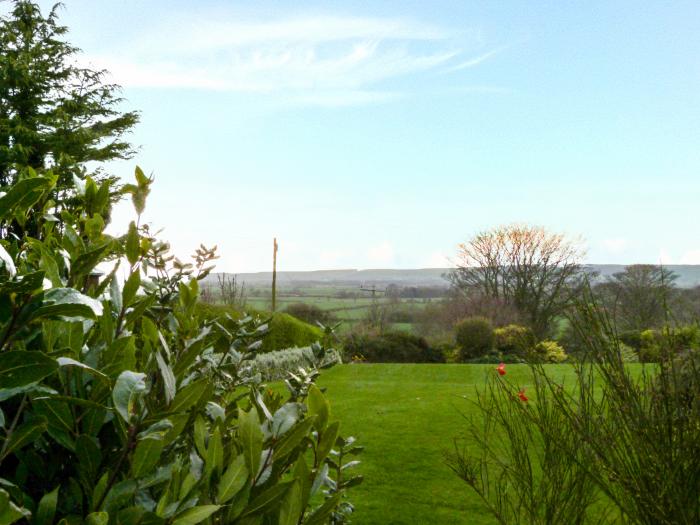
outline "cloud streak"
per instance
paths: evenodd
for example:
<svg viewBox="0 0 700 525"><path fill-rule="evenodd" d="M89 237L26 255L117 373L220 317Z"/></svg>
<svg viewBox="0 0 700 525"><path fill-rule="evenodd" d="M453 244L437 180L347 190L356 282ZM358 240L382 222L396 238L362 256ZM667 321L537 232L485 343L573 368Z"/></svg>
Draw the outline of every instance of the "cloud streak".
<svg viewBox="0 0 700 525"><path fill-rule="evenodd" d="M460 35L459 39L443 29L399 19L309 15L261 23L230 20L231 14L213 19L202 15L191 18L179 18L166 21L143 36L138 36L116 49L107 49L85 58L91 65L109 70L115 81L127 87L154 88L176 88L239 92L278 96L297 103L327 106L355 105L385 102L402 96L401 90L385 88L380 84L407 76L425 74L443 68L454 71L476 66L498 53L500 48L464 61L462 47L479 45L474 34Z"/></svg>

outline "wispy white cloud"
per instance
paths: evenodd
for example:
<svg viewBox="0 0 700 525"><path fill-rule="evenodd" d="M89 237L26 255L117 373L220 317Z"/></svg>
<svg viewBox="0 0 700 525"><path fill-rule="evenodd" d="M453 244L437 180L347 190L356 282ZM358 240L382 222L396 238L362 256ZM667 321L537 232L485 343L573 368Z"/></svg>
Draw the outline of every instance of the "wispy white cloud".
<svg viewBox="0 0 700 525"><path fill-rule="evenodd" d="M498 86L486 85L468 85L464 86L457 86L452 89L453 92L469 94L503 95L515 93L512 88Z"/></svg>
<svg viewBox="0 0 700 525"><path fill-rule="evenodd" d="M127 87L180 88L241 92L278 95L294 103L339 106L384 102L402 96L396 89L382 89L380 83L405 76L421 74L447 67L454 71L478 65L498 52L500 48L451 66L465 55L463 47L479 47L477 32L458 37L443 29L403 19L309 15L264 22L242 21L230 12L169 19L143 35L138 35L112 49L108 48L86 58L92 65L109 70L115 81Z"/></svg>
<svg viewBox="0 0 700 525"><path fill-rule="evenodd" d="M505 49L505 47L500 47L489 51L473 57L463 61L446 69L445 72L451 72L458 71L464 69L475 67L481 64L499 53Z"/></svg>

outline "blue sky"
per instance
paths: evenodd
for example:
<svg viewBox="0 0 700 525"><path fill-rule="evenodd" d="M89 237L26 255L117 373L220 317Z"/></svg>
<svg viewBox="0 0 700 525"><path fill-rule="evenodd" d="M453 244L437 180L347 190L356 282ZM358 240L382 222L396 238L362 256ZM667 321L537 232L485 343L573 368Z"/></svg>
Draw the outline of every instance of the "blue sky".
<svg viewBox="0 0 700 525"><path fill-rule="evenodd" d="M586 239L588 262L609 263L649 262L700 263L700 39L698 2L588 2L436 1L367 2L101 1L66 0L62 20L71 27L70 40L84 50L83 60L111 70L115 81L123 84L128 106L142 111L142 121L132 138L141 148L135 160L110 166L114 172L129 177L136 163L157 178L146 219L162 229L179 255L187 255L201 242L220 245L220 269L233 272L268 270L273 236L279 237L281 270L394 267L399 268L447 266L458 244L484 228L511 222L533 223ZM129 217L126 206L117 213L115 229Z"/></svg>

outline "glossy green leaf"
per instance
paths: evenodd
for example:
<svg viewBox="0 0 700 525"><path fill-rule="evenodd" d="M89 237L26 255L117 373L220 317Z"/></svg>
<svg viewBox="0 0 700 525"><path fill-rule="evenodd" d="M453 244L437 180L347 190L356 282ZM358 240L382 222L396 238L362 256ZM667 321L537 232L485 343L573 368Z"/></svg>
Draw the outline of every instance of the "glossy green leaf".
<svg viewBox="0 0 700 525"><path fill-rule="evenodd" d="M271 423L271 433L273 437L277 438L287 432L298 420L300 416L300 409L298 403L286 403L274 413Z"/></svg>
<svg viewBox="0 0 700 525"><path fill-rule="evenodd" d="M102 461L102 455L100 450L99 443L96 438L85 434L82 434L76 438L75 452L78 461L77 465L77 469L85 482L89 486L93 486L95 479L99 473L100 466Z"/></svg>
<svg viewBox="0 0 700 525"><path fill-rule="evenodd" d="M263 434L260 425L258 414L254 407L248 412L240 411L238 432L241 445L243 449L243 453L248 471L252 473L257 473L259 469L263 440Z"/></svg>
<svg viewBox="0 0 700 525"><path fill-rule="evenodd" d="M318 387L312 384L309 388L307 402L309 415L315 415L316 419L314 423L314 427L321 432L325 427L330 416L330 407L327 401Z"/></svg>
<svg viewBox="0 0 700 525"><path fill-rule="evenodd" d="M83 294L72 288L53 288L45 293L44 300L44 305L35 311L30 318L30 320L45 318L57 318L63 320L71 320L94 319L102 315L103 307L101 302Z"/></svg>
<svg viewBox="0 0 700 525"><path fill-rule="evenodd" d="M279 441L275 448L275 457L281 460L294 451L299 444L306 438L313 425L315 420L315 416L313 417L308 417L296 425L287 433Z"/></svg>
<svg viewBox="0 0 700 525"><path fill-rule="evenodd" d="M109 521L109 514L105 512L93 512L86 517L85 521L85 525L107 525Z"/></svg>
<svg viewBox="0 0 700 525"><path fill-rule="evenodd" d="M32 177L20 180L10 186L6 193L0 197L0 219L10 218L16 209L23 214L25 209L30 207L37 202L45 192L53 187L55 180L48 177Z"/></svg>
<svg viewBox="0 0 700 525"><path fill-rule="evenodd" d="M4 390L27 386L44 378L55 372L58 367L57 361L41 352L31 351L11 351L0 353L0 385Z"/></svg>
<svg viewBox="0 0 700 525"><path fill-rule="evenodd" d="M328 518L335 508L336 508L340 501L341 493L335 493L334 495L327 499L321 507L320 507L303 522L303 525L324 525L328 522Z"/></svg>
<svg viewBox="0 0 700 525"><path fill-rule="evenodd" d="M294 483L293 481L291 482L285 482L273 485L258 496L250 503L241 517L244 518L249 516L253 516L266 513L274 509L280 504L282 499Z"/></svg>
<svg viewBox="0 0 700 525"><path fill-rule="evenodd" d="M245 465L245 459L243 455L239 455L232 461L224 473L219 483L217 493L217 503L224 504L230 500L245 486L248 479L248 471Z"/></svg>
<svg viewBox="0 0 700 525"><path fill-rule="evenodd" d="M324 430L317 448L316 456L318 461L322 461L327 457L335 443L338 436L340 423L337 421L332 423Z"/></svg>
<svg viewBox="0 0 700 525"><path fill-rule="evenodd" d="M47 420L42 417L37 417L17 427L4 445L5 449L4 453L0 456L0 460L4 459L8 455L32 442L48 429L48 425Z"/></svg>
<svg viewBox="0 0 700 525"><path fill-rule="evenodd" d="M202 522L221 508L219 505L200 505L186 510L180 514L176 516L173 525L194 525Z"/></svg>
<svg viewBox="0 0 700 525"><path fill-rule="evenodd" d="M161 355L160 351L156 351L155 354L157 364L162 377L166 403L166 405L170 405L174 398L176 393L176 379L170 366Z"/></svg>
<svg viewBox="0 0 700 525"><path fill-rule="evenodd" d="M57 506L59 491L59 485L52 491L44 495L40 500L32 525L52 525Z"/></svg>
<svg viewBox="0 0 700 525"><path fill-rule="evenodd" d="M210 387L208 380L200 380L189 384L179 390L169 408L170 412L178 412L187 410L197 403L207 391Z"/></svg>
<svg viewBox="0 0 700 525"><path fill-rule="evenodd" d="M168 419L163 419L151 425L145 430L141 432L137 435L137 440L152 439L163 440L167 434L173 427L173 423Z"/></svg>
<svg viewBox="0 0 700 525"><path fill-rule="evenodd" d="M124 371L118 377L113 390L112 395L115 408L125 422L129 423L135 411L135 404L138 398L145 393L147 389L146 382L146 374L129 371Z"/></svg>
<svg viewBox="0 0 700 525"><path fill-rule="evenodd" d="M67 357L60 357L56 359L57 363L60 367L69 367L69 366L81 368L89 373L102 379L107 379L107 376L101 372L91 367L84 363L78 361L74 359Z"/></svg>
<svg viewBox="0 0 700 525"><path fill-rule="evenodd" d="M205 457L205 466L204 475L208 476L215 472L217 472L219 476L223 470L224 453L223 448L220 430L217 426L211 435L209 439L206 456Z"/></svg>
<svg viewBox="0 0 700 525"><path fill-rule="evenodd" d="M138 261L140 254L140 240L137 228L135 222L132 221L129 225L129 227L126 239L126 253L127 259L132 266Z"/></svg>
<svg viewBox="0 0 700 525"><path fill-rule="evenodd" d="M279 525L298 525L304 506L303 507L301 485L299 481L295 481L291 486L281 503L279 518Z"/></svg>
<svg viewBox="0 0 700 525"><path fill-rule="evenodd" d="M125 282L123 287L122 294L122 304L124 307L128 307L131 305L135 298L141 283L140 276L140 272L137 268L137 270L133 271Z"/></svg>
<svg viewBox="0 0 700 525"><path fill-rule="evenodd" d="M145 439L138 442L134 454L132 461L132 475L136 478L142 477L150 473L155 467L159 460L165 444L163 440L151 439Z"/></svg>
<svg viewBox="0 0 700 525"><path fill-rule="evenodd" d="M31 513L27 510L17 505L11 501L10 496L6 490L0 488L0 525L9 525L21 519L30 517Z"/></svg>

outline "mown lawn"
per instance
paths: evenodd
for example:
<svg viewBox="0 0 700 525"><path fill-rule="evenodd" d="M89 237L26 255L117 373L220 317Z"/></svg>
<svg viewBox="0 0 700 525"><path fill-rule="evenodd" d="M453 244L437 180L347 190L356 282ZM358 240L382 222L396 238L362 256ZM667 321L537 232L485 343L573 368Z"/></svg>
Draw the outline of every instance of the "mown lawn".
<svg viewBox="0 0 700 525"><path fill-rule="evenodd" d="M482 385L487 375L495 372L493 365L354 364L338 366L323 373L318 384L325 388L332 405L333 417L341 420L343 435L354 435L366 448L361 457L362 464L356 469L365 476L365 482L353 490L351 499L356 506L353 522L361 525L380 524L487 524L494 523L480 502L445 464L443 454L451 449L453 440L464 431L463 413L467 414L475 410L468 400L474 397L475 388ZM526 365L508 365L508 379L527 387L529 375ZM551 365L554 375L571 374L573 369L565 365Z"/></svg>

